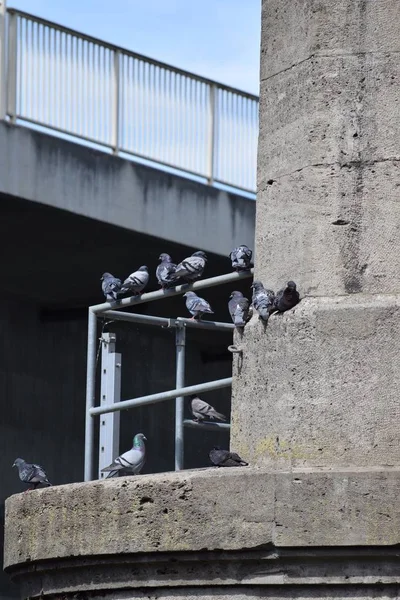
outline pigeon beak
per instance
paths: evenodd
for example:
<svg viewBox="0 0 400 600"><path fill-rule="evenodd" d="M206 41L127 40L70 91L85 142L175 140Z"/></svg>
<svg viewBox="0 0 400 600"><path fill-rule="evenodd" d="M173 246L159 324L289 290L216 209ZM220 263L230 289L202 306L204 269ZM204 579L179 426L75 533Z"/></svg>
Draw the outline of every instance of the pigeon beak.
<svg viewBox="0 0 400 600"><path fill-rule="evenodd" d="M12 468L16 466L15 461L12 466Z"/></svg>

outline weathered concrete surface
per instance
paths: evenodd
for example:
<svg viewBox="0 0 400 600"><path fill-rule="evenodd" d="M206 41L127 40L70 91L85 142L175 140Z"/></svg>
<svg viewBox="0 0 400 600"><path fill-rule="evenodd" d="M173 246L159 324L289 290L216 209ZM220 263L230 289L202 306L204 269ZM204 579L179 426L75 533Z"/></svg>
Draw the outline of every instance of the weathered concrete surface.
<svg viewBox="0 0 400 600"><path fill-rule="evenodd" d="M400 419L399 389L400 385L400 296L358 294L331 298L306 298L293 310L281 315L272 315L267 328L255 317L246 328L244 336L236 341L244 349L242 357L234 359L235 385L235 398L232 408L231 445L240 453L246 456L252 464L282 468L301 467L355 467L394 466L400 464L400 450L398 424Z"/></svg>
<svg viewBox="0 0 400 600"><path fill-rule="evenodd" d="M206 185L117 157L77 144L32 130L0 122L0 193L22 198L62 209L167 241L200 248L226 257L236 244L245 243L253 247L254 233L255 204L253 200Z"/></svg>
<svg viewBox="0 0 400 600"><path fill-rule="evenodd" d="M397 552L388 546L400 544L400 514L392 509L397 500L400 477L400 469L323 472L298 470L287 472L245 468L234 469L209 469L133 477L116 480L68 485L13 496L6 501L5 567L15 581L21 583L24 597L80 592L95 594L100 591L113 595L123 588L184 588L188 597L203 597L198 590L211 585L214 593L222 586L236 586L247 597L248 585L266 591L264 586L277 585L398 583L400 573ZM378 545L380 549L358 549L362 545Z"/></svg>

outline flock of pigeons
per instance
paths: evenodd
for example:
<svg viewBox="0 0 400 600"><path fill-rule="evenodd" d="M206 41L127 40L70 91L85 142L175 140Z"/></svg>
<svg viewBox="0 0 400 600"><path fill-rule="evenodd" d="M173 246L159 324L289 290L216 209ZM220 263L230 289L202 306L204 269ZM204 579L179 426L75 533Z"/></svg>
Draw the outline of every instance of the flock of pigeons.
<svg viewBox="0 0 400 600"><path fill-rule="evenodd" d="M257 311L261 320L266 323L273 312L284 312L294 307L300 300L295 282L289 281L285 287L277 292L265 288L260 280L252 283L252 303L238 291L233 291L229 299L228 308L234 325L239 328L244 327L252 315L252 308ZM164 290L183 283L192 283L202 276L207 260L205 252L197 251L176 265L168 254L162 253L159 258L160 262L156 269L157 282ZM102 290L107 301L116 302L124 295L134 296L141 294L149 281L148 266L141 266L138 270L132 273L123 281L106 272L102 277ZM137 433L133 439L133 447L118 457L108 466L101 470L107 474L107 478L123 475L132 475L140 473L145 463L146 454L145 437L143 433ZM20 480L35 489L40 485L51 486L44 469L40 465L28 463L18 457L12 465L18 468ZM194 394L190 399L190 408L194 420L200 423L211 421L225 422L227 418L213 407ZM208 455L213 466L224 467L248 466L246 462L237 454L214 446ZM229 255L233 269L238 272L250 270L252 266L252 251L244 244L234 249ZM209 303L189 290L184 295L186 299L186 306L193 319L200 319L204 313L214 313Z"/></svg>
<svg viewBox="0 0 400 600"><path fill-rule="evenodd" d="M228 308L233 322L236 327L243 327L250 318L252 313L252 307L256 310L263 321L267 322L273 312L283 312L292 308L299 302L299 295L294 281L289 281L286 286L275 294L271 289L265 289L261 281L254 281L252 285L252 303L239 291L233 291L229 299ZM202 251L197 251L177 264L173 263L171 256L163 252L159 257L160 263L156 269L156 278L163 291L183 283L192 283L202 277L207 261L207 254ZM149 281L150 277L148 267L144 265L130 275L123 281L106 272L101 276L102 290L107 301L116 302L124 295L136 296L142 293ZM203 314L214 312L208 302L191 290L182 295L186 298L186 306L193 319L201 319ZM250 270L252 266L252 250L245 245L240 245L229 254L234 271L241 272Z"/></svg>

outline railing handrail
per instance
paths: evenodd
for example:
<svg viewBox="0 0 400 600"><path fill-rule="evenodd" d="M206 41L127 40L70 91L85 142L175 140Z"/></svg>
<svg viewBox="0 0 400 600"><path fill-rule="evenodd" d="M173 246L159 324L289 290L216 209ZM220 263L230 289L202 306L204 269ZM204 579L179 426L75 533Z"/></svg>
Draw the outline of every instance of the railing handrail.
<svg viewBox="0 0 400 600"><path fill-rule="evenodd" d="M7 8L7 13L14 14L74 36L116 52L120 52L126 55L176 73L193 79L195 80L244 97L252 100L259 101L259 96L214 80L202 76L175 66L135 52L128 49L100 39L82 32L32 14L15 8Z"/></svg>

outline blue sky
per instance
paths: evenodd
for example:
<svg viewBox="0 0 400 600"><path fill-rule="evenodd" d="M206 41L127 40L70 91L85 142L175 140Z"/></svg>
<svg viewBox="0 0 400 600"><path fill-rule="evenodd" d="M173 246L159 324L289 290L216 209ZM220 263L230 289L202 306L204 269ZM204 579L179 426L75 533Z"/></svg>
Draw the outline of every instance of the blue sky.
<svg viewBox="0 0 400 600"><path fill-rule="evenodd" d="M8 0L8 5L59 23L137 52L252 93L258 94L259 74L260 0L163 0Z"/></svg>

